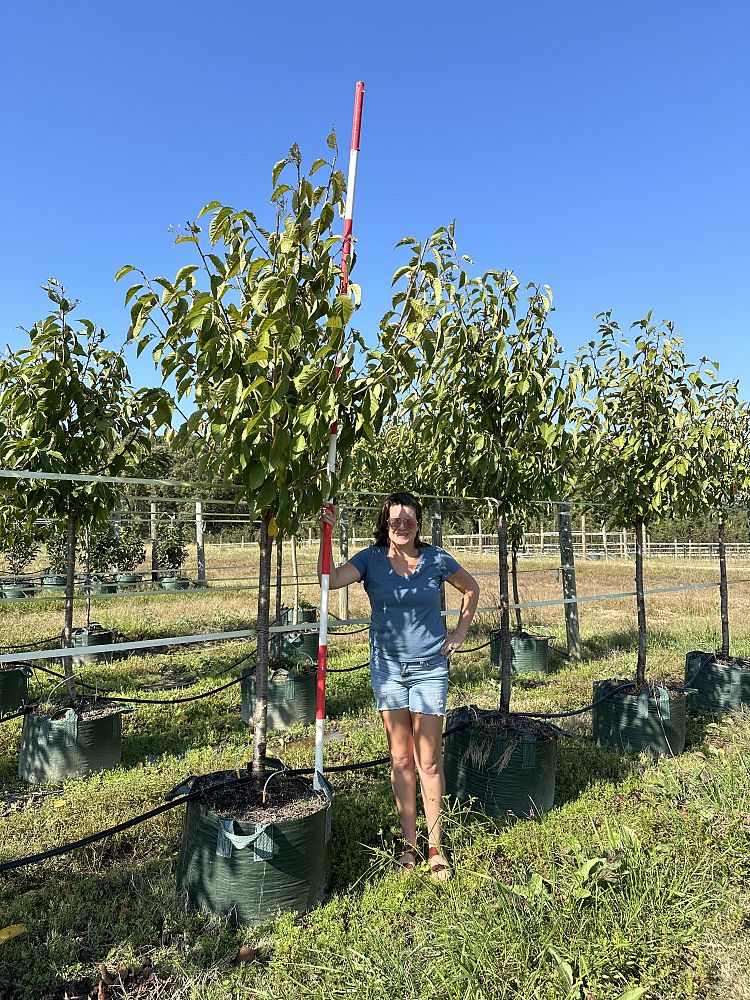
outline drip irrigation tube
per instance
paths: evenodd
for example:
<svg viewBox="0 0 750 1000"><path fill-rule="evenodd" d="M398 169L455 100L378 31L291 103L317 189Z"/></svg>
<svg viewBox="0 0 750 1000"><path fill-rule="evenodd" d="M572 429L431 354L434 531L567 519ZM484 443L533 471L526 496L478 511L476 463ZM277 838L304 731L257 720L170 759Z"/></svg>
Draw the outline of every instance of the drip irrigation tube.
<svg viewBox="0 0 750 1000"><path fill-rule="evenodd" d="M6 652L24 650L32 650L39 646L44 646L51 642L55 642L59 639L59 635L54 635L54 636L29 643L22 644L18 643L0 646L0 652Z"/></svg>
<svg viewBox="0 0 750 1000"><path fill-rule="evenodd" d="M63 855L73 850L90 845L106 838L125 831L169 810L180 806L207 793L214 792L238 784L244 784L254 779L251 773L194 791L189 791L165 803L114 826L69 843L32 855L11 861L0 863L0 872L16 870L46 860ZM326 768L326 772L342 773L382 766L390 762L390 755L366 761L347 764L333 765ZM314 775L315 767L310 768L284 769L281 773L289 777ZM455 732L466 727L468 723L464 722L446 731L443 735L443 739Z"/></svg>
<svg viewBox="0 0 750 1000"><path fill-rule="evenodd" d="M610 690L604 695L590 704L578 709L564 712L554 713L522 712L512 712L513 715L529 718L548 719L573 717L590 711L595 707L607 700L618 692L635 686L635 682L628 681Z"/></svg>
<svg viewBox="0 0 750 1000"><path fill-rule="evenodd" d="M344 668L327 668L327 673L344 673L353 672L364 668L370 666L370 662L369 660L361 664L355 666Z"/></svg>

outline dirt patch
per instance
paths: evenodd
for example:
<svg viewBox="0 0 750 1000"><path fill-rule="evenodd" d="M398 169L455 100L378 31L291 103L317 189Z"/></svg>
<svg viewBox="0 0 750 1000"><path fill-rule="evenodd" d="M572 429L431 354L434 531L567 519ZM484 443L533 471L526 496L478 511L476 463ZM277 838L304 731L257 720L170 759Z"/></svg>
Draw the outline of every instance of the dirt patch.
<svg viewBox="0 0 750 1000"><path fill-rule="evenodd" d="M262 794L251 781L235 784L216 792L205 790L200 799L207 808L224 818L257 823L271 823L304 818L320 810L326 802L307 782L295 777L272 777L269 771L266 805L262 801ZM201 785L209 785L236 777L235 772L227 771L204 776L195 783L194 788L201 791Z"/></svg>

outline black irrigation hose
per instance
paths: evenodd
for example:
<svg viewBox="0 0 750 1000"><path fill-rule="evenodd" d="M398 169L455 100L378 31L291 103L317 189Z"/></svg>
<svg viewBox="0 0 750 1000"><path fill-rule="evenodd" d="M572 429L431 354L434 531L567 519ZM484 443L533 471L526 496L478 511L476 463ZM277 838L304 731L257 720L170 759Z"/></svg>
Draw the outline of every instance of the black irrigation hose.
<svg viewBox="0 0 750 1000"><path fill-rule="evenodd" d="M108 837L127 830L169 810L182 805L207 793L218 791L236 784L244 784L254 779L250 773L242 777L233 778L198 790L192 790L157 807L114 826L69 843L32 855L12 861L0 863L0 872L14 870L62 855L71 851L97 842ZM328 766L326 772L341 773L367 769L389 763L392 758L388 756L361 762ZM289 777L308 775L315 773L315 768L300 768L298 769L284 769L281 773ZM443 739L452 733L466 727L469 723L464 722L446 731L443 735Z"/></svg>
<svg viewBox="0 0 750 1000"><path fill-rule="evenodd" d="M326 673L344 673L353 672L364 668L370 665L370 660L358 665L346 668L327 668Z"/></svg>
<svg viewBox="0 0 750 1000"><path fill-rule="evenodd" d="M24 716L31 711L32 706L26 706L21 710L15 713L8 715L0 716L0 725L4 723Z"/></svg>
<svg viewBox="0 0 750 1000"><path fill-rule="evenodd" d="M466 649L456 649L453 653L453 655L460 655L475 652L482 649L486 648L492 644L492 638L484 644Z"/></svg>
<svg viewBox="0 0 750 1000"><path fill-rule="evenodd" d="M328 634L331 636L351 635L355 635L370 629L370 625L369 624L351 631L335 632L331 630Z"/></svg>
<svg viewBox="0 0 750 1000"><path fill-rule="evenodd" d="M619 691L625 690L635 686L635 682L629 681L611 689L604 695L590 704L578 709L565 712L550 713L515 712L511 714L527 718L531 718L548 719L573 717L587 712L607 700Z"/></svg>
<svg viewBox="0 0 750 1000"><path fill-rule="evenodd" d="M158 704L165 705L182 704L203 699L227 689L236 684L241 683L243 679L255 670L255 665L250 671L230 681L223 685L197 695L174 699L150 699L134 698L112 697L105 691L100 692L106 696L106 700L118 703L133 704ZM95 686L88 684L82 684L82 686L99 691ZM98 696L83 695L82 697L94 699Z"/></svg>
<svg viewBox="0 0 750 1000"><path fill-rule="evenodd" d="M7 651L19 652L23 650L32 650L39 646L45 646L52 642L57 641L59 635L56 635L51 637L24 644L11 644L0 646L0 652Z"/></svg>

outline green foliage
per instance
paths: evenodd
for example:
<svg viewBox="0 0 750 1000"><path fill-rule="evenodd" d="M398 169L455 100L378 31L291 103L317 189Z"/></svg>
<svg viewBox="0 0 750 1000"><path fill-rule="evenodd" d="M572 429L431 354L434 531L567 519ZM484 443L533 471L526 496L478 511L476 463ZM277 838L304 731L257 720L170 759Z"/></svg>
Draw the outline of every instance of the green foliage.
<svg viewBox="0 0 750 1000"><path fill-rule="evenodd" d="M172 517L167 523L159 527L157 539L157 560L160 568L174 572L179 571L189 554L184 541L184 529L183 524Z"/></svg>
<svg viewBox="0 0 750 1000"><path fill-rule="evenodd" d="M714 397L716 379L715 366L705 358L697 365L687 362L682 341L669 321L657 326L651 322L651 313L632 325L637 331L632 344L624 337L617 322L608 311L599 315L599 342L592 341L578 353L580 362L589 366L590 378L576 413L584 432L588 452L580 474L580 487L584 495L605 498L611 511L607 519L620 527L631 526L640 521L646 524L659 517L679 517L690 513L701 500L709 480L700 473L706 464L704 418Z"/></svg>
<svg viewBox="0 0 750 1000"><path fill-rule="evenodd" d="M64 288L52 278L44 287L54 308L52 312L28 330L29 346L0 358L0 462L3 468L40 472L117 476L126 474L135 455L150 448L154 424L169 421L172 409L164 389L132 389L123 353L104 348L105 332L84 318L75 330L68 320L77 303L67 298ZM119 494L117 487L104 483L82 483L61 481L19 480L16 487L14 505L26 517L74 518L78 524L90 523L109 514Z"/></svg>
<svg viewBox="0 0 750 1000"><path fill-rule="evenodd" d="M575 440L569 423L571 402L578 385L578 372L560 363L561 348L547 322L551 306L550 288L530 285L526 311L519 309L519 282L510 271L490 271L473 278L458 261L453 228L438 230L424 245L410 243L410 261L393 278L400 288L394 297L394 308L384 322L384 342L398 355L404 402L414 433L423 439L423 475L428 475L440 492L495 498L501 509L523 521L527 506L556 496ZM401 304L404 308L399 318L395 309Z"/></svg>
<svg viewBox="0 0 750 1000"><path fill-rule="evenodd" d="M20 576L36 557L40 549L40 542L38 533L32 529L28 529L25 525L21 525L6 535L6 543L2 550L3 559L10 573L15 577Z"/></svg>
<svg viewBox="0 0 750 1000"><path fill-rule="evenodd" d="M44 542L47 560L49 564L49 569L65 573L67 565L67 542L64 524L52 522L45 531Z"/></svg>
<svg viewBox="0 0 750 1000"><path fill-rule="evenodd" d="M239 485L252 512L264 517L271 512L280 530L295 531L300 519L317 513L327 489L326 461L331 423L339 421L340 477L347 473L356 430L372 435L379 422L382 375L375 365L362 377L355 376L353 361L355 347L366 350L362 337L345 332L360 291L352 284L347 295L337 293L342 269L336 259L341 241L332 228L343 207L344 178L331 158L323 182L304 175L300 150L296 146L272 170L274 221L265 227L253 213L212 202L199 215L210 215L207 238L195 221L174 242L193 246L197 262L181 267L173 280L145 276L127 292L126 301L132 304L129 337L138 343L139 353L149 345L164 377L175 379L178 399L192 394L196 408L176 435L178 448L199 437L203 445L198 473ZM129 266L118 271L118 278L136 270Z"/></svg>
<svg viewBox="0 0 750 1000"><path fill-rule="evenodd" d="M79 558L90 576L100 576L120 565L122 552L121 541L116 534L114 528L110 523L92 528L87 532L82 545L79 545Z"/></svg>
<svg viewBox="0 0 750 1000"><path fill-rule="evenodd" d="M137 568L146 558L146 548L136 522L131 522L123 525L120 531L119 537L115 540L114 551L115 557L114 564L121 570L131 572Z"/></svg>

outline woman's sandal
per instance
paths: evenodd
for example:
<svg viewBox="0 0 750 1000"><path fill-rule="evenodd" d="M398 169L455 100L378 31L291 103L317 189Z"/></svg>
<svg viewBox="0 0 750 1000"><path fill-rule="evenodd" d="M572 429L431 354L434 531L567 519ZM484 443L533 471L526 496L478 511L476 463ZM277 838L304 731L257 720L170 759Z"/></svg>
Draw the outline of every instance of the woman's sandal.
<svg viewBox="0 0 750 1000"><path fill-rule="evenodd" d="M452 877L452 872L439 848L434 847L430 847L428 853L428 859L430 879L434 884L442 883L448 880Z"/></svg>
<svg viewBox="0 0 750 1000"><path fill-rule="evenodd" d="M406 872L412 872L416 867L418 859L416 848L406 844L403 853L397 859L397 865Z"/></svg>

